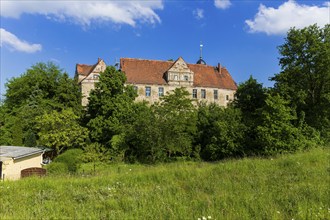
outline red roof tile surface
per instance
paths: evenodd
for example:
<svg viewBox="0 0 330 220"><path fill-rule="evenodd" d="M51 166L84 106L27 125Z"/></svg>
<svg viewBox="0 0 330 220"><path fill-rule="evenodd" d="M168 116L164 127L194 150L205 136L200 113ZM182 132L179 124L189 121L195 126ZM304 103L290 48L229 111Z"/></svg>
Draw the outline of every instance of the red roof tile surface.
<svg viewBox="0 0 330 220"><path fill-rule="evenodd" d="M92 65L80 64L76 64L76 74L80 75L87 76L92 72L96 65Z"/></svg>
<svg viewBox="0 0 330 220"><path fill-rule="evenodd" d="M151 84L166 85L167 81L165 80L164 75L167 71L173 65L175 61L167 61L147 60L128 58L121 58L120 61L121 70L125 73L127 78L127 82L133 84ZM236 90L238 87L225 67L220 67L221 71L217 71L219 69L212 66L200 64L187 64L190 70L194 71L194 87L209 87L227 89Z"/></svg>

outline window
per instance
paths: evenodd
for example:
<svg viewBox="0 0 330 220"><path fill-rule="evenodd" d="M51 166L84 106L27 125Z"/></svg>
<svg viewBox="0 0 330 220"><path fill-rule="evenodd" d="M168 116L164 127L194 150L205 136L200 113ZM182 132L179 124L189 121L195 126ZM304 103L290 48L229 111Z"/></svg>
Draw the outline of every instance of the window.
<svg viewBox="0 0 330 220"><path fill-rule="evenodd" d="M178 80L178 75L174 75L174 80Z"/></svg>
<svg viewBox="0 0 330 220"><path fill-rule="evenodd" d="M158 93L159 97L164 96L164 88L163 87L159 87L158 89Z"/></svg>
<svg viewBox="0 0 330 220"><path fill-rule="evenodd" d="M229 98L229 95L226 95L226 99L228 102Z"/></svg>
<svg viewBox="0 0 330 220"><path fill-rule="evenodd" d="M205 89L201 89L201 98L205 99L206 97L206 93Z"/></svg>
<svg viewBox="0 0 330 220"><path fill-rule="evenodd" d="M218 90L214 90L214 99L217 100L218 98Z"/></svg>
<svg viewBox="0 0 330 220"><path fill-rule="evenodd" d="M185 81L189 81L187 80L189 79L187 75L185 75L184 78Z"/></svg>
<svg viewBox="0 0 330 220"><path fill-rule="evenodd" d="M138 91L138 86L135 86L133 87L135 91Z"/></svg>
<svg viewBox="0 0 330 220"><path fill-rule="evenodd" d="M93 79L98 79L99 77L99 75L98 74L94 74L93 77Z"/></svg>
<svg viewBox="0 0 330 220"><path fill-rule="evenodd" d="M196 99L197 97L197 89L193 89L192 97Z"/></svg>
<svg viewBox="0 0 330 220"><path fill-rule="evenodd" d="M146 97L150 97L151 95L151 87L146 87L145 93Z"/></svg>

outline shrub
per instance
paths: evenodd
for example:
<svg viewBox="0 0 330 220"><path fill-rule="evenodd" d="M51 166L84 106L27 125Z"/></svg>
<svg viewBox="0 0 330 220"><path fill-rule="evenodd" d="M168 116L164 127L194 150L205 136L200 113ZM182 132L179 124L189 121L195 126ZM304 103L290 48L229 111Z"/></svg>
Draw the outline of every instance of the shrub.
<svg viewBox="0 0 330 220"><path fill-rule="evenodd" d="M82 158L83 152L81 149L70 149L65 152L57 157L54 161L56 163L62 163L66 165L67 166L67 170L71 173L76 173L79 167L82 162ZM56 165L59 166L63 166L61 165Z"/></svg>
<svg viewBox="0 0 330 220"><path fill-rule="evenodd" d="M69 169L68 171L68 165L64 163L60 162L52 162L51 164L47 165L47 171L51 174L63 174L68 173Z"/></svg>
<svg viewBox="0 0 330 220"><path fill-rule="evenodd" d="M198 129L198 138L197 143L200 143L201 147L200 154L202 159L209 161L219 160L227 157L231 157L242 156L243 152L242 143L244 139L244 135L246 128L242 122L242 118L240 110L231 107L225 108L220 107L215 104L200 106L198 113L198 121L197 125Z"/></svg>

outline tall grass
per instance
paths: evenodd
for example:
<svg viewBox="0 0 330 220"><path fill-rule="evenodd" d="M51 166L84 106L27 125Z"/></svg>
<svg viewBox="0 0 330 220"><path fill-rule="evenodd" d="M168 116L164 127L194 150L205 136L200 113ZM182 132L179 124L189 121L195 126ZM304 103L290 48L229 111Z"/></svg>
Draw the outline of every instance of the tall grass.
<svg viewBox="0 0 330 220"><path fill-rule="evenodd" d="M120 164L98 166L95 175L92 171L93 167L90 163L81 168L81 174L74 176L50 176L42 178L32 177L13 182L5 181L0 183L0 219L197 219L265 219L330 219L329 163L330 159L330 149L315 149L309 152L264 159L254 158L238 160L231 160L215 163L193 162L185 162L157 165L153 166Z"/></svg>

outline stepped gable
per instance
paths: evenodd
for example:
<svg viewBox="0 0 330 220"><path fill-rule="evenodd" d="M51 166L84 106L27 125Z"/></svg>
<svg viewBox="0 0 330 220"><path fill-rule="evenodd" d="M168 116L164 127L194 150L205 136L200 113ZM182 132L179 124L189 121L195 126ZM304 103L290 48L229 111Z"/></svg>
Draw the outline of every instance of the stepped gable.
<svg viewBox="0 0 330 220"><path fill-rule="evenodd" d="M145 84L166 85L168 84L164 77L164 75L169 69L173 67L175 61L168 61L148 60L129 58L121 58L120 61L121 70L124 72L127 78L127 83L132 84ZM194 73L194 80L193 87L208 87L225 89L236 90L237 86L226 68L218 66L217 68L208 65L200 64L187 64L188 68Z"/></svg>

